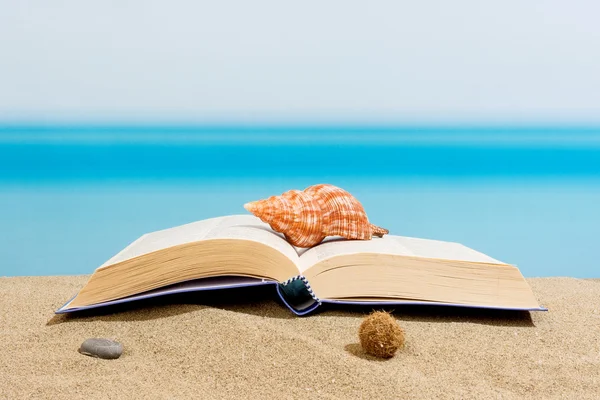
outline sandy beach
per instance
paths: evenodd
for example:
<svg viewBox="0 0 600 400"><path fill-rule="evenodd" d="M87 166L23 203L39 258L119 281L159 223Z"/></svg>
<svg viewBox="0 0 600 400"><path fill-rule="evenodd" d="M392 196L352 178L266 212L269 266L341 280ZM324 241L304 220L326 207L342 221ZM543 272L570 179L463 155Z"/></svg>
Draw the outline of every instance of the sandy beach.
<svg viewBox="0 0 600 400"><path fill-rule="evenodd" d="M88 276L0 278L0 399L109 399L268 398L381 399L404 398L598 399L600 395L600 281L565 278L537 278L528 280L540 304L549 308L548 312L517 313L433 307L397 307L392 313L406 333L406 346L391 359L383 361L363 354L357 334L360 323L370 310L365 308L330 308L309 317L296 317L263 288L212 295L202 294L179 296L74 316L54 315L55 311L83 285ZM78 346L88 337L106 337L123 343L125 353L117 360L96 359L77 353Z"/></svg>

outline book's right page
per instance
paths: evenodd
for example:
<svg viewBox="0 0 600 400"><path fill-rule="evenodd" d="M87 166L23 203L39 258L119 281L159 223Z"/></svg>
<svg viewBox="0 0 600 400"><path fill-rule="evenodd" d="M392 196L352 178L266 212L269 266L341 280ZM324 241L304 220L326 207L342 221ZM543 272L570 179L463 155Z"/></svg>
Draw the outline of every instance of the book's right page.
<svg viewBox="0 0 600 400"><path fill-rule="evenodd" d="M381 239L387 239L387 242L392 242L396 248L401 248L403 252L407 252L409 254L402 254L417 257L435 259L439 259L495 264L506 264L487 255L470 248L459 243L427 239L397 236L388 236Z"/></svg>
<svg viewBox="0 0 600 400"><path fill-rule="evenodd" d="M332 238L308 250L304 251L300 257L299 268L301 273L318 263L331 257L364 253L388 254L395 255L413 257L494 264L505 264L505 263L458 243L435 240L389 235L364 241L358 240L349 240Z"/></svg>
<svg viewBox="0 0 600 400"><path fill-rule="evenodd" d="M505 263L458 243L390 235L366 241L332 239L306 251L300 257L300 269L321 301L344 301L354 303L372 301L397 303L463 305L511 309L540 309L528 284L515 266Z"/></svg>

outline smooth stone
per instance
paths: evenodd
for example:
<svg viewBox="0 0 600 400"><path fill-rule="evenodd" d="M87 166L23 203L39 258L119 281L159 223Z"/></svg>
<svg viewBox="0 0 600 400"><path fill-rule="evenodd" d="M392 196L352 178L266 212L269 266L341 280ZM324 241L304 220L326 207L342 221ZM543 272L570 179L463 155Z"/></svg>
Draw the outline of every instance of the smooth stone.
<svg viewBox="0 0 600 400"><path fill-rule="evenodd" d="M103 338L89 338L84 341L79 348L79 352L84 355L106 359L115 359L119 358L123 351L123 347L121 343L107 339Z"/></svg>

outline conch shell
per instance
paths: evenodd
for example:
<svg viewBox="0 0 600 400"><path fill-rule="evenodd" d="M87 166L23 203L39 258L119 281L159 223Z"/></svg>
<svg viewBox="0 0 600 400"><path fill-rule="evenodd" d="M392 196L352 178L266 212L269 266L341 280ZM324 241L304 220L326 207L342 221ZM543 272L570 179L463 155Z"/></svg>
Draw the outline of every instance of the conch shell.
<svg viewBox="0 0 600 400"><path fill-rule="evenodd" d="M390 231L374 225L369 222L363 207L359 201L344 189L328 184L318 184L307 188L303 191L295 190L288 191L279 196L272 196L266 199L245 203L244 208L271 226L273 230L284 234L285 238L294 246L306 248L311 247L319 243L327 236L338 236L348 239L369 240L374 236L382 237Z"/></svg>

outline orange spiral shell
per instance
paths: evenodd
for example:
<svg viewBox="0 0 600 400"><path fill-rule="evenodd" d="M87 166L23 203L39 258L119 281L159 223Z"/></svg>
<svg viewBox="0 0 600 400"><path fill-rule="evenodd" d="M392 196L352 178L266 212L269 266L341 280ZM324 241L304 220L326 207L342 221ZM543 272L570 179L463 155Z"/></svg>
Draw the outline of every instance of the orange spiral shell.
<svg viewBox="0 0 600 400"><path fill-rule="evenodd" d="M244 207L264 222L269 224L273 230L282 233L291 244L298 247L311 247L319 243L327 236L338 236L348 239L369 240L374 236L382 236L390 231L371 224L361 203L353 196L343 189L329 184L319 184L308 187L304 191L292 190L286 192L279 196L272 196L266 199L246 203Z"/></svg>

